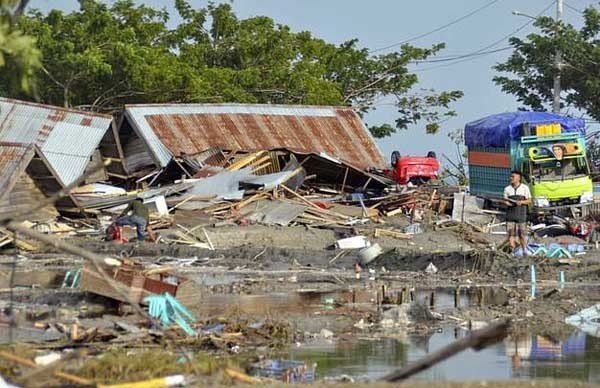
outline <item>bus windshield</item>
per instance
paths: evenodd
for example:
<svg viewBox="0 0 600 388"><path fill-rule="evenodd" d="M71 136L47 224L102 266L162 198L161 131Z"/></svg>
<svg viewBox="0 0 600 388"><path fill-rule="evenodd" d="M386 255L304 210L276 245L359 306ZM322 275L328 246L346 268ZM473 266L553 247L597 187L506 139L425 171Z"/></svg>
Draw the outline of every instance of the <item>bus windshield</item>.
<svg viewBox="0 0 600 388"><path fill-rule="evenodd" d="M532 161L530 165L531 169L531 177L540 181L552 181L557 180L570 179L582 176L586 176L588 173L587 163L585 157L576 157L578 158L573 158L558 160Z"/></svg>

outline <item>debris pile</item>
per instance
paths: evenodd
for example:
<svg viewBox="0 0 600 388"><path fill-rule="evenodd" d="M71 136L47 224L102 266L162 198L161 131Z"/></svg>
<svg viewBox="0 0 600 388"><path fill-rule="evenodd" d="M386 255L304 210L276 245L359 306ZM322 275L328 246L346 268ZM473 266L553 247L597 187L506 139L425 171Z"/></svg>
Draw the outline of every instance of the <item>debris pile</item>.
<svg viewBox="0 0 600 388"><path fill-rule="evenodd" d="M318 376L314 362L287 359L270 351L311 340L336 341L340 335L374 334L386 327L405 332L415 329L401 312L419 311L428 317L417 325L419 330L435 330L440 321L462 320L438 310L435 288L441 284L454 286L454 309L461 306L461 287L477 282L527 281L543 289L543 277L561 267L560 288L572 277L578 265L600 242L599 219L593 212L570 218L549 215L532 223L527 250L510 249L503 210L467 193L464 187L434 181L400 184L383 167L383 158L358 117L349 108L216 105L166 106L127 106L118 132L111 117L36 105L43 119L31 123L30 134L14 144L7 141L13 120L0 124L0 191L0 342L4 345L27 342L30 351L19 355L13 345L0 355L16 367L0 369L2 376L23 385L37 373L72 384L104 384L123 381L124 375L106 376L98 371L111 371L112 351L127 349L113 358L122 363L130 353L144 358L148 349L166 348L159 358L169 364L153 373L134 373L125 380L154 386L194 384L199 377L197 354L220 359L217 368L220 378L257 385L275 381L312 383ZM246 373L230 365L227 357L244 353ZM73 141L72 128L95 135ZM9 109L22 109L20 102L0 99ZM458 347L480 346L477 335ZM503 336L507 325L502 325L489 332Z"/></svg>

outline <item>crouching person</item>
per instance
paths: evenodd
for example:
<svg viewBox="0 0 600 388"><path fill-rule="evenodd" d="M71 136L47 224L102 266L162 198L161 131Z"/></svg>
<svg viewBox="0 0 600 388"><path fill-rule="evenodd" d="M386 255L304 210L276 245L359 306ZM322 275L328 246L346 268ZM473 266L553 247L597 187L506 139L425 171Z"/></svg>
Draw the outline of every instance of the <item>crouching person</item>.
<svg viewBox="0 0 600 388"><path fill-rule="evenodd" d="M137 198L129 203L125 210L122 213L116 220L115 223L120 226L128 225L136 227L137 237L138 241L144 241L148 238L146 232L148 228L149 220L149 211L141 199Z"/></svg>

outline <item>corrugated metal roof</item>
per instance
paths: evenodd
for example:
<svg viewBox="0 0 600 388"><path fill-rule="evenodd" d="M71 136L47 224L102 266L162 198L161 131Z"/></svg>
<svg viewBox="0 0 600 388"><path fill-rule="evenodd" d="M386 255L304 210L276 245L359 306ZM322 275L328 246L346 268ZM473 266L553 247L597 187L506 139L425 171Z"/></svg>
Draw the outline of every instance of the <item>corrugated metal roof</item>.
<svg viewBox="0 0 600 388"><path fill-rule="evenodd" d="M28 163L31 159L33 155L33 146L11 143L0 143L0 198L10 189L12 189L13 184L18 176L26 167L26 162Z"/></svg>
<svg viewBox="0 0 600 388"><path fill-rule="evenodd" d="M6 142L25 145L37 145L52 167L57 173L62 183L68 185L78 178L84 171L94 151L98 146L106 131L110 126L112 120L111 116L26 102L4 98L0 98L0 142Z"/></svg>
<svg viewBox="0 0 600 388"><path fill-rule="evenodd" d="M326 107L270 105L216 104L154 104L149 105L126 105L125 115L134 129L147 143L156 162L162 167L166 166L173 156L193 155L210 148L217 147L228 150L237 149L249 151L282 148L303 152L325 153L363 168L370 167L383 167L386 163L380 151L359 117L352 109L345 107Z"/></svg>

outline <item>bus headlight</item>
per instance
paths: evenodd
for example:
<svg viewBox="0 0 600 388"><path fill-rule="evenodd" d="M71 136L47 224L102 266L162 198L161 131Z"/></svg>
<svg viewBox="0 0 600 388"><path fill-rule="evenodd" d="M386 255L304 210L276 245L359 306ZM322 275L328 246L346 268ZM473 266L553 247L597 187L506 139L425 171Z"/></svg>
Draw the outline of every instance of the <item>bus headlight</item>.
<svg viewBox="0 0 600 388"><path fill-rule="evenodd" d="M593 191L585 191L587 192L583 192L580 198L580 203L584 203L593 202L594 198Z"/></svg>
<svg viewBox="0 0 600 388"><path fill-rule="evenodd" d="M544 197L536 197L533 199L533 203L535 207L549 207L550 205L550 203L548 199Z"/></svg>

